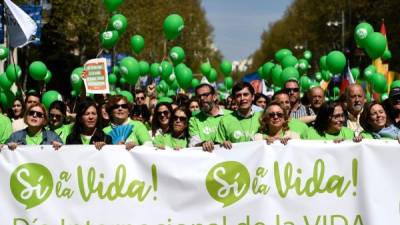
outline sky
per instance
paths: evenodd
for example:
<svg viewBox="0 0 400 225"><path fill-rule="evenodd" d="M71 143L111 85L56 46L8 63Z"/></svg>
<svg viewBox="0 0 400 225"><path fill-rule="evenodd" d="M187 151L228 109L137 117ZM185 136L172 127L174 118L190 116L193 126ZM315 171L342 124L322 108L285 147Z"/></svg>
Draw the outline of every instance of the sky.
<svg viewBox="0 0 400 225"><path fill-rule="evenodd" d="M261 41L261 35L264 30L268 29L268 24L280 19L289 5L291 4L293 0L202 0L202 6L205 10L207 19L210 22L214 29L214 42L216 46L222 53L225 59L232 61L245 59L260 47Z"/></svg>

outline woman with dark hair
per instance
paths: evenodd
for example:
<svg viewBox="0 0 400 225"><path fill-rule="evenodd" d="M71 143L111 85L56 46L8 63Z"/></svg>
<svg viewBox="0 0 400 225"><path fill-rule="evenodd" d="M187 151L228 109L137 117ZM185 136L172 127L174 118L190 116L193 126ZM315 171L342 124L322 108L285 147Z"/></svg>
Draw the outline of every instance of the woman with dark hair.
<svg viewBox="0 0 400 225"><path fill-rule="evenodd" d="M282 144L286 144L291 139L300 139L300 135L293 131L289 130L288 122L289 118L288 114L284 108L277 102L271 102L266 108L260 118L260 126L259 133L256 134L254 138L255 141L260 140L266 140L267 144L271 144L278 139Z"/></svg>
<svg viewBox="0 0 400 225"><path fill-rule="evenodd" d="M49 110L49 117L48 128L56 133L62 139L63 143L66 143L66 140L69 134L71 133L72 129L72 124L65 124L66 120L66 105L61 101L55 101L50 105Z"/></svg>
<svg viewBox="0 0 400 225"><path fill-rule="evenodd" d="M165 102L161 102L156 105L154 112L153 119L152 117L151 135L154 139L155 135L167 133L170 129L170 119L172 112L172 108L170 103Z"/></svg>
<svg viewBox="0 0 400 225"><path fill-rule="evenodd" d="M400 140L400 129L393 125L389 119L387 114L382 104L376 102L373 102L365 104L363 111L360 116L360 124L364 130L361 134L364 138L385 139L391 139Z"/></svg>
<svg viewBox="0 0 400 225"><path fill-rule="evenodd" d="M100 112L95 102L89 99L86 99L78 104L77 111L76 120L74 124L72 129L72 133L68 136L66 140L66 144L82 144L87 145L94 144L99 151L104 145L112 143L111 137L107 135L102 131L101 126L101 121Z"/></svg>
<svg viewBox="0 0 400 225"><path fill-rule="evenodd" d="M192 97L189 101L187 105L187 107L190 111L192 115L197 115L200 111L199 101L196 97Z"/></svg>
<svg viewBox="0 0 400 225"><path fill-rule="evenodd" d="M145 126L141 122L132 120L129 117L129 113L132 105L128 102L127 98L121 95L115 95L111 96L107 104L107 112L110 117L110 123L112 124L104 128L103 131L110 136L111 136L113 144L125 144L127 150L130 150L137 145L143 145L147 144L151 145L151 139L149 134Z"/></svg>
<svg viewBox="0 0 400 225"><path fill-rule="evenodd" d="M153 141L153 145L158 148L162 149L171 148L177 150L188 147L188 122L191 115L190 111L182 107L176 109L172 112L172 116L170 124L171 129L166 133L162 134L158 134L154 137Z"/></svg>
<svg viewBox="0 0 400 225"><path fill-rule="evenodd" d="M256 105L261 108L264 109L266 108L269 102L269 101L268 97L261 93L256 93L254 99L253 104Z"/></svg>
<svg viewBox="0 0 400 225"><path fill-rule="evenodd" d="M14 100L13 105L11 109L9 114L9 118L11 118L12 124L13 132L25 129L27 126L24 121L25 105L23 100L19 97Z"/></svg>
<svg viewBox="0 0 400 225"><path fill-rule="evenodd" d="M143 123L149 131L150 127L149 123L150 113L148 109L147 105L135 105L133 108L133 109L130 114L132 120L138 121Z"/></svg>
<svg viewBox="0 0 400 225"><path fill-rule="evenodd" d="M27 125L27 128L13 133L9 139L7 143L10 150L15 150L18 145L47 145L51 144L56 150L60 148L62 144L62 141L57 134L52 131L45 130L45 128L47 121L47 113L45 108L42 104L38 103L32 103L26 111L24 115L24 121Z"/></svg>
<svg viewBox="0 0 400 225"><path fill-rule="evenodd" d="M315 140L334 140L335 143L338 143L344 140L350 140L354 138L354 132L350 129L343 126L345 121L346 116L345 112L340 104L336 102L331 102L329 103L324 103L321 107L316 118L315 123L313 127L309 127L307 131L302 135L302 139Z"/></svg>

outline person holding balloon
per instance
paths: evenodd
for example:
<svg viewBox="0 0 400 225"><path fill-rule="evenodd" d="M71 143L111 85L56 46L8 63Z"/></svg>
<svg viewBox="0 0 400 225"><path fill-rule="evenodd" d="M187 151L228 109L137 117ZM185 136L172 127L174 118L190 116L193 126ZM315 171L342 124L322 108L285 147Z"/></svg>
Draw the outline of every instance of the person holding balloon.
<svg viewBox="0 0 400 225"><path fill-rule="evenodd" d="M107 111L110 117L110 121L111 125L107 126L103 130L106 134L112 137L112 144L124 144L127 150L130 150L137 145L151 145L151 139L149 134L146 128L142 123L138 121L134 121L129 118L129 114L131 106L128 102L127 98L121 95L115 95L111 96L107 104Z"/></svg>

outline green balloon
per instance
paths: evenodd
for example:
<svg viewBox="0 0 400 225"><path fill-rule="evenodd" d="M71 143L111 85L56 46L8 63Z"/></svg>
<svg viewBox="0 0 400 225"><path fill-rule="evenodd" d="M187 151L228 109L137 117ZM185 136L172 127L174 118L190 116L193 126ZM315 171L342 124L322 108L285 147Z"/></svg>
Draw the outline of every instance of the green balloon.
<svg viewBox="0 0 400 225"><path fill-rule="evenodd" d="M171 84L173 80L173 78L171 81L171 77L170 77L173 71L173 68L171 64L167 61L163 61L162 63L161 61L160 68L161 78L167 82L169 84Z"/></svg>
<svg viewBox="0 0 400 225"><path fill-rule="evenodd" d="M152 65L151 63L150 69L150 73L153 78L155 78L159 76L160 74L160 69L159 71L160 65L159 63L153 63Z"/></svg>
<svg viewBox="0 0 400 225"><path fill-rule="evenodd" d="M144 61L139 61L139 66L140 74L141 76L145 76L149 74L150 70L150 66L148 62Z"/></svg>
<svg viewBox="0 0 400 225"><path fill-rule="evenodd" d="M0 103L3 107L5 109L11 108L13 105L13 101L14 103L15 98L14 94L9 90L4 90L0 92Z"/></svg>
<svg viewBox="0 0 400 225"><path fill-rule="evenodd" d="M171 84L170 87L170 89L167 93L168 96L172 96L176 95L176 91L179 87L179 85L177 81L177 79L174 79ZM174 93L171 95L169 94Z"/></svg>
<svg viewBox="0 0 400 225"><path fill-rule="evenodd" d="M260 77L266 80L269 79L273 68L274 68L275 64L271 62L269 62L265 63L262 67L262 73L260 75L262 76Z"/></svg>
<svg viewBox="0 0 400 225"><path fill-rule="evenodd" d="M280 78L282 73L282 69L281 65L277 65L279 64L275 65L273 69L272 70L271 75L272 81L275 86L280 86L278 87L282 86L281 80Z"/></svg>
<svg viewBox="0 0 400 225"><path fill-rule="evenodd" d="M191 83L191 87L194 89L198 86L200 85L200 81L198 80L199 79L193 78Z"/></svg>
<svg viewBox="0 0 400 225"><path fill-rule="evenodd" d="M3 60L7 58L9 54L9 49L4 45L0 45L0 60Z"/></svg>
<svg viewBox="0 0 400 225"><path fill-rule="evenodd" d="M300 81L300 86L303 92L307 91L310 87L312 83L311 79L307 76L301 76Z"/></svg>
<svg viewBox="0 0 400 225"><path fill-rule="evenodd" d="M176 14L171 14L165 19L163 25L163 29L165 36L168 40L172 40L175 39L179 36L181 32L184 27L184 21L182 17L180 15Z"/></svg>
<svg viewBox="0 0 400 225"><path fill-rule="evenodd" d="M100 35L100 43L103 48L108 49L113 48L117 42L119 38L119 35L117 31L113 30L114 31L110 31L102 32Z"/></svg>
<svg viewBox="0 0 400 225"><path fill-rule="evenodd" d="M394 81L393 81L390 87L390 89L399 88L400 88L400 80L396 80Z"/></svg>
<svg viewBox="0 0 400 225"><path fill-rule="evenodd" d="M106 8L109 12L114 12L123 2L123 0L102 0Z"/></svg>
<svg viewBox="0 0 400 225"><path fill-rule="evenodd" d="M21 68L17 65L13 64L9 64L6 69L6 73L8 80L12 81L13 82L17 81L21 76L22 72Z"/></svg>
<svg viewBox="0 0 400 225"><path fill-rule="evenodd" d="M381 94L380 98L381 102L382 102L389 98L388 94L386 93L382 93L384 94Z"/></svg>
<svg viewBox="0 0 400 225"><path fill-rule="evenodd" d="M201 73L205 76L207 77L210 73L211 72L211 68L212 68L210 63L208 62L204 63L202 63L200 67Z"/></svg>
<svg viewBox="0 0 400 225"><path fill-rule="evenodd" d="M366 91L365 97L367 101L367 102L371 102L372 98L371 93L368 91Z"/></svg>
<svg viewBox="0 0 400 225"><path fill-rule="evenodd" d="M207 78L210 83L212 83L216 81L217 79L217 71L213 68L212 67L209 75Z"/></svg>
<svg viewBox="0 0 400 225"><path fill-rule="evenodd" d="M291 55L292 55L292 52L288 49L281 49L275 53L275 58L278 62L282 62L282 61L286 56Z"/></svg>
<svg viewBox="0 0 400 225"><path fill-rule="evenodd" d="M260 66L257 70L257 75L258 73L260 77L263 78L265 75L263 71L262 66Z"/></svg>
<svg viewBox="0 0 400 225"><path fill-rule="evenodd" d="M365 46L366 39L368 35L374 32L374 30L372 26L368 23L364 22L357 25L354 32L354 37L358 46L359 46L362 48L366 47Z"/></svg>
<svg viewBox="0 0 400 225"><path fill-rule="evenodd" d="M273 88L274 90L274 92L278 92L282 90L282 87L278 86L277 86Z"/></svg>
<svg viewBox="0 0 400 225"><path fill-rule="evenodd" d="M44 81L47 85L51 80L52 78L52 74L50 70L48 70L44 79Z"/></svg>
<svg viewBox="0 0 400 225"><path fill-rule="evenodd" d="M134 98L133 97L132 93L128 91L124 90L123 90L119 92L119 94L127 98L127 99L129 103L133 103Z"/></svg>
<svg viewBox="0 0 400 225"><path fill-rule="evenodd" d="M312 52L308 50L306 50L303 54L304 59L307 59L305 60L310 61L312 58Z"/></svg>
<svg viewBox="0 0 400 225"><path fill-rule="evenodd" d="M381 94L387 92L387 82L383 74L378 73L374 73L371 78L371 80L372 86L374 91Z"/></svg>
<svg viewBox="0 0 400 225"><path fill-rule="evenodd" d="M309 64L307 60L305 59L301 59L299 60L298 61L297 68L303 73L307 71L309 67Z"/></svg>
<svg viewBox="0 0 400 225"><path fill-rule="evenodd" d="M321 57L319 62L320 70L326 70L327 68L326 64L326 60L327 56L326 57L325 55Z"/></svg>
<svg viewBox="0 0 400 225"><path fill-rule="evenodd" d="M346 58L344 54L342 52L338 51L333 51L329 53L326 58L326 65L328 70L333 74L337 74L341 73L344 69L346 65Z"/></svg>
<svg viewBox="0 0 400 225"><path fill-rule="evenodd" d="M47 68L45 64L43 62L39 61L34 61L36 62L31 63L29 67L29 73L34 80L43 80L45 77L47 73Z"/></svg>
<svg viewBox="0 0 400 225"><path fill-rule="evenodd" d="M74 69L70 77L71 87L72 85L73 90L74 90L78 93L80 93L81 88L83 87L84 83L82 79L83 67L79 67L75 69Z"/></svg>
<svg viewBox="0 0 400 225"><path fill-rule="evenodd" d="M110 22L109 21L109 26L113 28L112 29L117 31L119 33L119 37L120 36L126 31L128 22L126 17L124 15L120 14L116 14L112 16Z"/></svg>
<svg viewBox="0 0 400 225"><path fill-rule="evenodd" d="M368 55L371 59L375 59L378 58L383 55L387 45L387 43L386 39L384 35L378 32L374 32L370 34L369 33L365 41L365 49Z"/></svg>
<svg viewBox="0 0 400 225"><path fill-rule="evenodd" d="M135 35L131 37L131 47L136 54L138 54L143 50L145 42L144 38L140 35Z"/></svg>
<svg viewBox="0 0 400 225"><path fill-rule="evenodd" d="M324 81L329 81L333 76L333 74L329 71L324 70L321 72L322 78Z"/></svg>
<svg viewBox="0 0 400 225"><path fill-rule="evenodd" d="M181 88L186 89L190 87L193 79L193 75L191 69L184 65L184 64L180 64L176 67L175 71L176 77L177 82Z"/></svg>
<svg viewBox="0 0 400 225"><path fill-rule="evenodd" d="M285 56L282 61L281 64L283 68L294 67L295 67L298 62L297 58L296 57L292 55L287 55L289 56Z"/></svg>
<svg viewBox="0 0 400 225"><path fill-rule="evenodd" d="M72 97L77 97L77 93L78 94L75 90L71 90L70 94L71 94Z"/></svg>
<svg viewBox="0 0 400 225"><path fill-rule="evenodd" d="M122 76L125 78L126 82L127 82L132 85L135 85L139 77L140 73L139 63L138 63L136 59L130 56L126 56L128 57L123 58L120 63L120 68Z"/></svg>
<svg viewBox="0 0 400 225"><path fill-rule="evenodd" d="M0 87L4 90L9 90L11 87L13 83L14 82L9 81L5 73L4 73L0 75Z"/></svg>
<svg viewBox="0 0 400 225"><path fill-rule="evenodd" d="M228 90L232 89L234 81L233 81L232 77L225 77L224 80L224 84L227 90L228 88Z"/></svg>
<svg viewBox="0 0 400 225"><path fill-rule="evenodd" d="M185 58L185 53L183 49L184 48L178 47L180 46L175 46L170 50L169 55L173 63L176 65L182 62Z"/></svg>
<svg viewBox="0 0 400 225"><path fill-rule="evenodd" d="M392 57L391 51L389 49L385 49L385 50L382 56L382 60L387 61L391 59Z"/></svg>
<svg viewBox="0 0 400 225"><path fill-rule="evenodd" d="M118 95L121 91L121 88L120 87L116 87L118 88L115 88L115 91Z"/></svg>
<svg viewBox="0 0 400 225"><path fill-rule="evenodd" d="M370 65L364 69L364 79L369 82L370 82L373 74L377 72L377 70L375 66L371 65Z"/></svg>
<svg viewBox="0 0 400 225"><path fill-rule="evenodd" d="M62 101L62 97L60 93L54 90L50 90L46 92L43 95L41 100L46 109L49 109L50 105L55 101Z"/></svg>
<svg viewBox="0 0 400 225"><path fill-rule="evenodd" d="M161 90L163 93L167 93L169 89L169 85L163 80L161 80L159 84L159 86Z"/></svg>
<svg viewBox="0 0 400 225"><path fill-rule="evenodd" d="M226 76L230 76L232 71L232 64L231 62L227 60L223 60L220 65L220 69L222 73Z"/></svg>
<svg viewBox="0 0 400 225"><path fill-rule="evenodd" d="M321 72L317 72L316 74L315 72L315 77L316 81L320 82L322 80L322 76Z"/></svg>
<svg viewBox="0 0 400 225"><path fill-rule="evenodd" d="M295 80L298 81L299 79L299 73L297 69L293 67L287 67L282 71L281 80L280 82L283 86L287 81L291 80Z"/></svg>
<svg viewBox="0 0 400 225"><path fill-rule="evenodd" d="M123 77L121 77L119 81L120 84L122 85L126 84L126 79Z"/></svg>
<svg viewBox="0 0 400 225"><path fill-rule="evenodd" d="M360 74L360 72L359 68L353 68L351 69L351 73L353 77L353 78L355 81L359 78Z"/></svg>
<svg viewBox="0 0 400 225"><path fill-rule="evenodd" d="M117 76L114 74L112 73L108 75L108 80L110 85L115 85L117 81Z"/></svg>
<svg viewBox="0 0 400 225"><path fill-rule="evenodd" d="M114 75L119 75L120 73L120 68L117 66L113 66L112 71L112 73L116 74Z"/></svg>
<svg viewBox="0 0 400 225"><path fill-rule="evenodd" d="M340 95L340 89L338 87L334 87L333 90L332 96L333 94L332 98L334 101L339 99Z"/></svg>

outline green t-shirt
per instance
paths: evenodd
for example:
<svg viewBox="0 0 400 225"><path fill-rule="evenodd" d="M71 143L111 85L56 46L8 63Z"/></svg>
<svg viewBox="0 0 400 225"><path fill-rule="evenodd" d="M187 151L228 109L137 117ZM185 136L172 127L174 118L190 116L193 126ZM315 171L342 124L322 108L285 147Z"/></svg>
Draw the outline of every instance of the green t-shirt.
<svg viewBox="0 0 400 225"><path fill-rule="evenodd" d="M43 140L43 136L42 131L41 131L37 133L33 136L31 136L27 134L26 137L26 144L29 145L39 145L41 144Z"/></svg>
<svg viewBox="0 0 400 225"><path fill-rule="evenodd" d="M302 139L313 140L334 140L339 139L352 140L354 137L354 132L350 129L346 127L342 127L342 128L339 133L332 135L334 134L323 133L325 134L321 136L313 127L309 127L306 133L301 136Z"/></svg>
<svg viewBox="0 0 400 225"><path fill-rule="evenodd" d="M12 124L10 119L8 117L1 114L0 115L0 144L5 144L10 137L13 132Z"/></svg>
<svg viewBox="0 0 400 225"><path fill-rule="evenodd" d="M203 141L215 141L218 126L221 119L224 116L232 113L232 111L224 109L223 109L221 114L220 114L216 116L210 116L206 114L203 112L201 112L191 117L189 121L189 136L192 137L196 136L200 138L202 142Z"/></svg>
<svg viewBox="0 0 400 225"><path fill-rule="evenodd" d="M309 127L308 128L307 124L299 120L294 118L290 118L288 124L289 130L293 131L299 134L300 135L302 135L306 133Z"/></svg>
<svg viewBox="0 0 400 225"><path fill-rule="evenodd" d="M83 135L81 133L80 137L83 145L90 145L90 141L92 137L93 136L89 136Z"/></svg>
<svg viewBox="0 0 400 225"><path fill-rule="evenodd" d="M217 132L216 142L221 143L224 141L229 141L233 143L251 141L256 133L259 131L260 125L259 119L262 112L256 112L251 116L247 118L242 117L236 112L227 115L222 118L219 124Z"/></svg>
<svg viewBox="0 0 400 225"><path fill-rule="evenodd" d="M153 145L156 147L161 147L166 148L164 147L177 148L184 148L188 147L188 142L187 138L175 138L169 133L165 134L156 134L156 135L153 140Z"/></svg>
<svg viewBox="0 0 400 225"><path fill-rule="evenodd" d="M146 142L151 142L151 138L149 133L147 129L144 124L138 121L133 121L135 120L128 119L128 121L127 123L132 125L133 126L131 134L128 137L125 141L126 142L132 142L139 145L143 145ZM103 131L105 134L109 134L112 130L113 129L111 125L104 128L103 127Z"/></svg>
<svg viewBox="0 0 400 225"><path fill-rule="evenodd" d="M66 140L69 134L70 135L72 132L73 124L65 124L60 127L54 130L55 133L60 137L64 144L65 142L66 144Z"/></svg>

